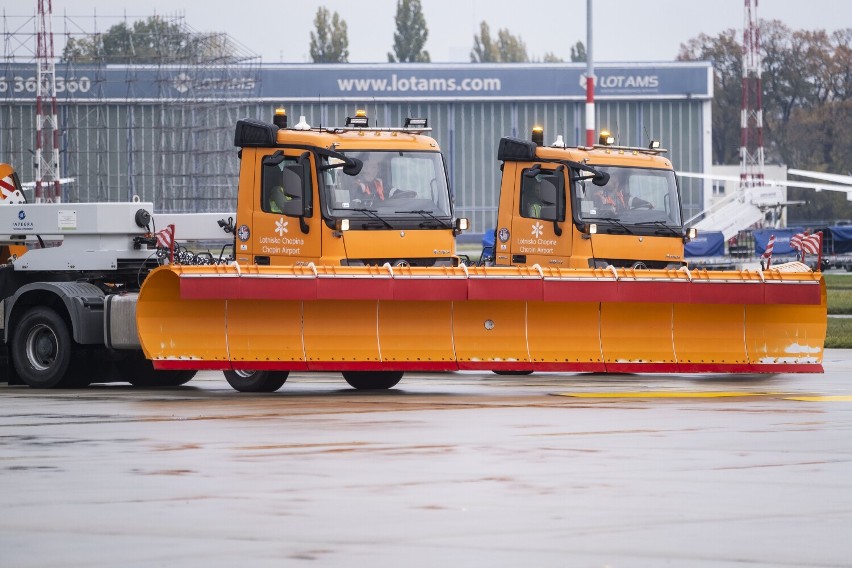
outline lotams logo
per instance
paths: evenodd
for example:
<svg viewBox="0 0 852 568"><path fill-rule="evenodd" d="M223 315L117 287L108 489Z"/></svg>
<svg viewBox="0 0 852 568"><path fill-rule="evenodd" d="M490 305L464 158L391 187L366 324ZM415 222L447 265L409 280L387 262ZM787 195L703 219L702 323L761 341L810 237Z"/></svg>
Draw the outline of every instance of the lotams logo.
<svg viewBox="0 0 852 568"><path fill-rule="evenodd" d="M629 90L650 90L659 88L659 75L602 75L596 75L594 81L595 87L604 90L616 90L620 89ZM586 88L587 75L585 73L580 75L580 86Z"/></svg>
<svg viewBox="0 0 852 568"><path fill-rule="evenodd" d="M191 90L208 94L212 92L231 91L247 91L255 89L256 85L255 79L250 77L214 78L209 77L195 78L186 73L181 72L172 79L172 85L174 89L180 93L185 93Z"/></svg>

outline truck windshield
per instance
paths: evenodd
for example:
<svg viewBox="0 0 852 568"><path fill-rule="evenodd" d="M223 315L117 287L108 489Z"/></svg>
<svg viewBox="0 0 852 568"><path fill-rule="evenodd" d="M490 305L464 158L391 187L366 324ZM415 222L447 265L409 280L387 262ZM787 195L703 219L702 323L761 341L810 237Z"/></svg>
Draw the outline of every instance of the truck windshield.
<svg viewBox="0 0 852 568"><path fill-rule="evenodd" d="M449 192L442 155L438 152L352 152L345 152L346 156L362 160L363 166L358 176L350 176L344 173L342 168L324 169L323 175L325 214L331 217L379 216L382 220L417 219L420 223L425 218L449 219L451 215Z"/></svg>
<svg viewBox="0 0 852 568"><path fill-rule="evenodd" d="M681 227L681 211L674 172L669 170L599 166L595 165L596 169L609 173L610 179L604 187L593 185L590 180L581 181L574 184L572 196L573 211L578 222L616 223L623 227Z"/></svg>

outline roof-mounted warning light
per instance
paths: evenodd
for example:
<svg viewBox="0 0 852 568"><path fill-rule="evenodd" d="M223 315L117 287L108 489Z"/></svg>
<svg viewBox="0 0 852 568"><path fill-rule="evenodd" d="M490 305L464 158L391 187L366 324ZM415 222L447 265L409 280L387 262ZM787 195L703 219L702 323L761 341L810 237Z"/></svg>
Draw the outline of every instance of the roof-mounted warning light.
<svg viewBox="0 0 852 568"><path fill-rule="evenodd" d="M543 127L539 126L533 126L531 138L532 142L536 144L536 146L543 146L544 138Z"/></svg>
<svg viewBox="0 0 852 568"><path fill-rule="evenodd" d="M615 139L608 130L601 130L599 137L599 145L610 146L615 143Z"/></svg>
<svg viewBox="0 0 852 568"><path fill-rule="evenodd" d="M648 148L652 150L656 150L660 149L662 143L658 140L651 140L649 144Z"/></svg>
<svg viewBox="0 0 852 568"><path fill-rule="evenodd" d="M364 128L368 127L369 120L365 110L359 108L356 112L355 117L347 117L345 125L348 127Z"/></svg>
<svg viewBox="0 0 852 568"><path fill-rule="evenodd" d="M273 119L273 124L281 128L287 128L287 117L285 109L283 107L279 107L275 109Z"/></svg>

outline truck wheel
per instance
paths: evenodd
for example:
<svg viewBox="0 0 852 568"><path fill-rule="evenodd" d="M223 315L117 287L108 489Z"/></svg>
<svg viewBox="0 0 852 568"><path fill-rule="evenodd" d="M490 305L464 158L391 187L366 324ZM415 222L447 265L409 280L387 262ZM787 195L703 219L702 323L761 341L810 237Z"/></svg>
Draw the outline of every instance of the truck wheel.
<svg viewBox="0 0 852 568"><path fill-rule="evenodd" d="M516 376L529 375L534 372L531 370L514 371L512 370L493 370L492 372L498 375L507 376Z"/></svg>
<svg viewBox="0 0 852 568"><path fill-rule="evenodd" d="M197 371L191 370L152 370L150 375L138 375L134 378L129 380L130 384L136 387L175 387L183 385L191 380L196 375Z"/></svg>
<svg viewBox="0 0 852 568"><path fill-rule="evenodd" d="M65 322L53 309L41 306L32 308L26 312L17 324L17 328L12 338L11 350L15 368L22 381L33 388L48 388L74 386L67 376L71 361L73 342Z"/></svg>
<svg viewBox="0 0 852 568"><path fill-rule="evenodd" d="M180 386L190 381L195 375L197 371L191 370L155 370L151 361L141 356L133 356L118 362L118 367L121 378L136 387L173 387Z"/></svg>
<svg viewBox="0 0 852 568"><path fill-rule="evenodd" d="M285 383L288 377L289 371L264 371L230 370L224 372L224 376L231 387L240 392L275 392Z"/></svg>
<svg viewBox="0 0 852 568"><path fill-rule="evenodd" d="M403 371L344 371L342 374L347 383L354 388L360 390L383 390L392 388L399 383L403 376Z"/></svg>

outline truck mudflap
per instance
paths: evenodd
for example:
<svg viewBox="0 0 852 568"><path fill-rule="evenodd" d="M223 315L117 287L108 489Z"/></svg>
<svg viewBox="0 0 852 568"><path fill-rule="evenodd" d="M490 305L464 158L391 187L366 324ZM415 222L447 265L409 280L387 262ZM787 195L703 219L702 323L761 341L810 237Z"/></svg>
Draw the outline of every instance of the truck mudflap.
<svg viewBox="0 0 852 568"><path fill-rule="evenodd" d="M157 369L309 370L484 370L633 373L821 373L826 327L826 295L823 277L797 262L764 271L713 272L702 270L569 269L530 267L366 267L164 266L151 273L142 286L137 307L137 323L142 347Z"/></svg>

